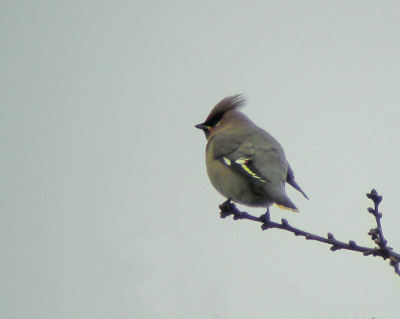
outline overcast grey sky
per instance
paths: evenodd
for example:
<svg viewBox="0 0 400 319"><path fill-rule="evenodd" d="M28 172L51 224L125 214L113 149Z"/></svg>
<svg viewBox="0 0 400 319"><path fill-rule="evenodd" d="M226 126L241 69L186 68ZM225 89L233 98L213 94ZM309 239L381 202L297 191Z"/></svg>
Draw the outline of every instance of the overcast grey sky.
<svg viewBox="0 0 400 319"><path fill-rule="evenodd" d="M399 172L400 142L400 3L396 1L113 1L3 1L0 5L0 100L1 182L0 249L0 318L393 318L399 315L400 279L385 260L345 251L330 252L329 246L276 230L261 231L259 223L219 219L218 205L225 200L213 189L206 175L204 153L206 142L204 134L193 126L204 121L212 107L227 95L244 93L249 101L243 112L282 143L297 179L310 201L288 186L287 192L302 213L295 214L272 207L272 220L288 219L292 225L320 235L332 232L339 240L355 240L359 245L373 246L367 232L375 226L365 194L375 187L382 196L383 227L390 246L400 252ZM239 207L255 215L262 215L264 209Z"/></svg>

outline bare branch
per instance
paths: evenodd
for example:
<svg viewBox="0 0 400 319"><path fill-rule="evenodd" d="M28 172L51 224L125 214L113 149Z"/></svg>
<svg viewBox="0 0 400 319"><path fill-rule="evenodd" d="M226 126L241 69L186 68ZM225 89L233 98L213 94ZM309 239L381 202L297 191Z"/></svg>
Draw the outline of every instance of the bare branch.
<svg viewBox="0 0 400 319"><path fill-rule="evenodd" d="M237 209L236 205L232 203L228 200L219 206L221 218L225 218L233 214L233 220L245 219L262 223L262 230L272 229L275 228L291 232L297 236L303 236L308 240L314 240L331 245L331 250L334 251L342 249L361 252L366 256L382 257L384 259L390 259L390 264L394 269L396 274L400 275L400 254L393 251L393 248L387 246L387 241L384 237L381 223L382 213L379 212L379 205L383 198L373 189L370 193L366 194L374 203L374 208L368 208L368 212L374 215L377 225L376 229L371 229L369 233L368 233L377 246L372 248L360 246L355 243L355 241L351 240L347 243L337 240L332 233L328 233L326 238L301 230L290 225L286 219L282 219L280 224L270 220L269 208L266 213L258 217L251 215L246 212L242 212Z"/></svg>

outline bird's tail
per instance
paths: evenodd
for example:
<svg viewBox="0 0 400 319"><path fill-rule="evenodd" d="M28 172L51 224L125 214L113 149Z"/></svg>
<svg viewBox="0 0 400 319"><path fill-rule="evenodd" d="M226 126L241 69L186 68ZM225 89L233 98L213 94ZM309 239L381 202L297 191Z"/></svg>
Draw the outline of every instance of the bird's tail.
<svg viewBox="0 0 400 319"><path fill-rule="evenodd" d="M286 182L289 184L301 193L302 193L305 198L308 199L309 199L308 197L297 183L295 180L293 171L290 166L288 162L288 169Z"/></svg>
<svg viewBox="0 0 400 319"><path fill-rule="evenodd" d="M286 190L277 188L272 191L272 194L269 190L269 192L275 203L279 208L289 210L293 212L297 212L298 213L299 211L292 201L289 198L285 192L285 191Z"/></svg>
<svg viewBox="0 0 400 319"><path fill-rule="evenodd" d="M281 208L282 209L289 210L296 213L299 213L299 211L293 204L294 208L293 207L289 207L282 205L276 203L277 207Z"/></svg>

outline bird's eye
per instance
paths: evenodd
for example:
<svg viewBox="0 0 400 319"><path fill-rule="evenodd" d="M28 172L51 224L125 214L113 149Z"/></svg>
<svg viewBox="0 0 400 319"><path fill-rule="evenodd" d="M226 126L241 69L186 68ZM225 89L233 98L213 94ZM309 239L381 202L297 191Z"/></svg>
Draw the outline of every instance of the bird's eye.
<svg viewBox="0 0 400 319"><path fill-rule="evenodd" d="M216 127L220 122L222 118L223 114L221 113L222 114L217 114L217 115L213 117L210 123L211 128L212 127Z"/></svg>
<svg viewBox="0 0 400 319"><path fill-rule="evenodd" d="M221 121L217 120L219 121L215 120L213 121L212 121L210 126L212 127L216 127L219 123Z"/></svg>

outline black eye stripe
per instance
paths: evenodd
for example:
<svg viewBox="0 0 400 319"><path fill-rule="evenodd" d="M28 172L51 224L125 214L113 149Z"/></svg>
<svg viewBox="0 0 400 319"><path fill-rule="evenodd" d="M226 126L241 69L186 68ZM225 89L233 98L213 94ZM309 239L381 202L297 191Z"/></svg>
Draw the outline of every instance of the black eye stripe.
<svg viewBox="0 0 400 319"><path fill-rule="evenodd" d="M222 119L223 113L218 113L220 114L217 114L210 120L209 121L207 124L212 127L215 127L220 121Z"/></svg>

